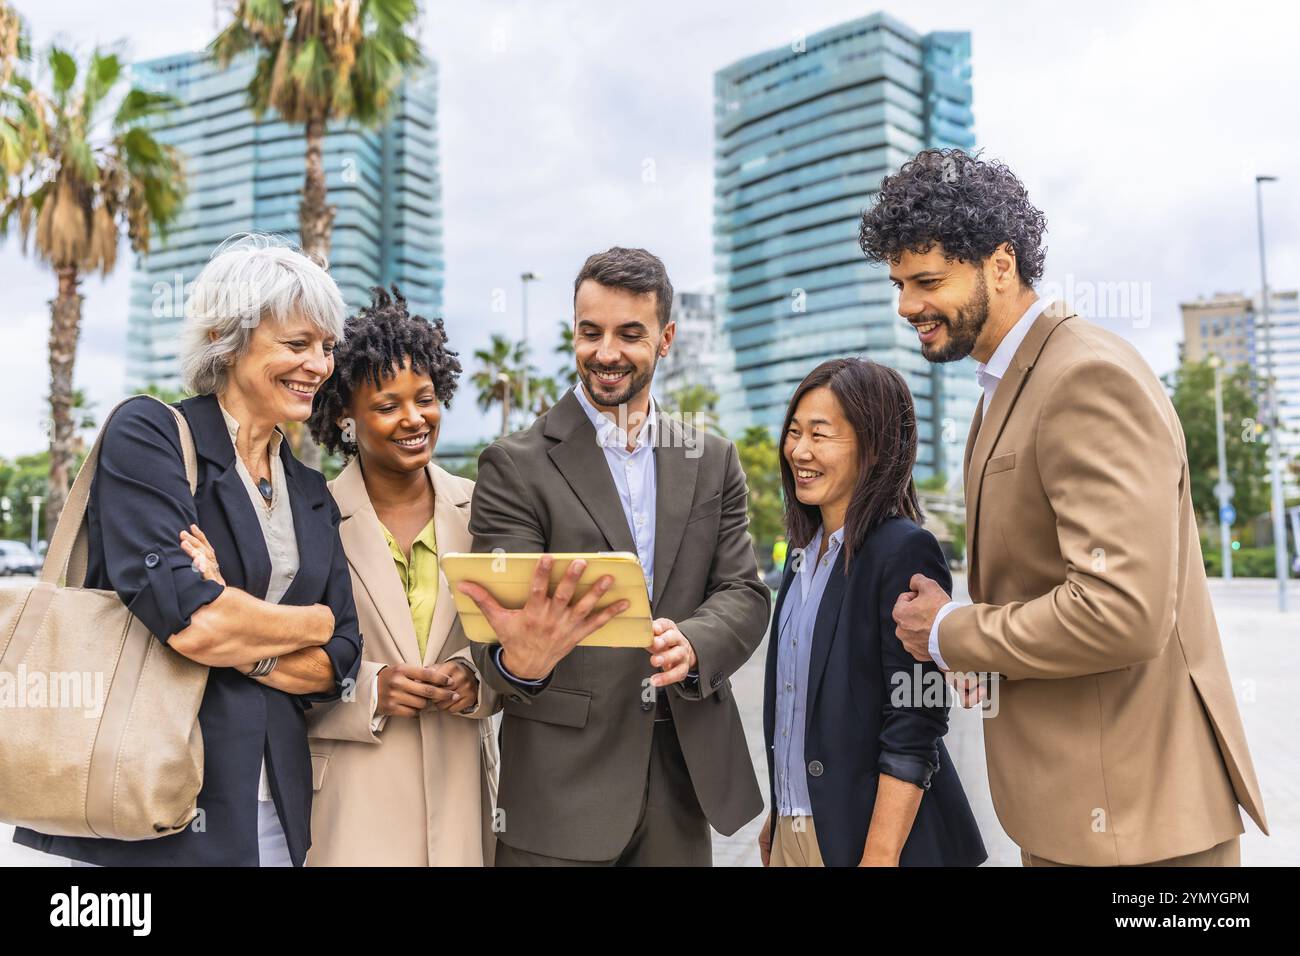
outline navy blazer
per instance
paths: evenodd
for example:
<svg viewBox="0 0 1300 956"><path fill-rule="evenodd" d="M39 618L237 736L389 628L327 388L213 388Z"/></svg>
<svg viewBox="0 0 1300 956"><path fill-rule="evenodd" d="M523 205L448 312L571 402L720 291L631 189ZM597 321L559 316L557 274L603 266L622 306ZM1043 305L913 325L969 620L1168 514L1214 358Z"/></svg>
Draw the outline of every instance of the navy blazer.
<svg viewBox="0 0 1300 956"><path fill-rule="evenodd" d="M925 574L951 594L951 575L936 539L907 518L888 518L870 532L845 571L842 549L831 569L815 622L808 675L804 763L818 847L826 866L857 866L863 855L881 771L925 789L913 827L899 858L903 866L956 866L981 864L987 856L974 818L942 739L947 730L949 697L937 664L915 661L898 640L891 613L914 573ZM793 560L787 561L770 629L764 697L764 724L771 805L775 816L774 739L777 653L782 606L795 577Z"/></svg>
<svg viewBox="0 0 1300 956"><path fill-rule="evenodd" d="M49 836L23 828L16 830L15 842L61 856L109 866L258 865L257 800L262 757L293 864L300 867L310 846L311 768L304 711L315 701L337 700L345 687L354 686L361 658L361 643L347 563L338 532L340 516L321 474L298 463L284 440L280 446L300 560L299 570L280 603L290 605L328 604L335 616L335 634L323 648L333 664L336 685L330 693L296 696L263 685L232 668L212 668L198 716L204 743L204 776L195 822L179 833L144 841ZM189 626L191 615L222 593L221 585L201 579L180 546L179 532L196 522L213 546L226 584L263 598L267 592L271 567L258 516L235 465L235 452L217 398L205 394L178 403L193 433L198 463L198 485L190 496L175 418L159 402L142 398L125 403L106 425L87 513L89 548L86 587L112 589L155 636L164 641Z"/></svg>

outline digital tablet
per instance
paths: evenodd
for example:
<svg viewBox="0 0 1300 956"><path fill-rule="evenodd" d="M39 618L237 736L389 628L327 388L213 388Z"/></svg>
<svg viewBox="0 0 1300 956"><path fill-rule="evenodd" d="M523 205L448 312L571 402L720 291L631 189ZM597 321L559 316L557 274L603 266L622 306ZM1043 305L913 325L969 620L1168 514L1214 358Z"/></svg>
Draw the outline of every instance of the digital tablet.
<svg viewBox="0 0 1300 956"><path fill-rule="evenodd" d="M573 560L580 558L588 562L574 594L581 595L603 575L612 575L614 583L596 605L599 609L623 599L629 600L629 608L581 641L580 646L648 648L652 640L652 616L643 569L636 555L628 552L601 552L597 553L554 553L550 579L552 591L562 578ZM527 600L539 553L453 553L441 555L440 566L447 578L467 637L479 643L497 643L497 637L473 600L456 589L460 581L478 583L504 608L521 609Z"/></svg>

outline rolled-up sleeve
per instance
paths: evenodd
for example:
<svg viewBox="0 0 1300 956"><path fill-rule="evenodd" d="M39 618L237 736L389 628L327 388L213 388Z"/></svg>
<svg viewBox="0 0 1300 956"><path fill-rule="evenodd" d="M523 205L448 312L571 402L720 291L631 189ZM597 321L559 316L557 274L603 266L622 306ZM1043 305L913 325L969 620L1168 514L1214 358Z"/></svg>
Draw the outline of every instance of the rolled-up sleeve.
<svg viewBox="0 0 1300 956"><path fill-rule="evenodd" d="M939 770L939 742L947 732L949 702L942 672L933 661L918 662L906 650L897 636L892 612L899 595L909 591L912 575L919 573L935 580L946 592L951 593L951 576L938 543L929 532L917 528L907 536L883 577L878 603L880 610L880 634L885 702L879 741L878 771L923 789L929 788L933 774Z"/></svg>
<svg viewBox="0 0 1300 956"><path fill-rule="evenodd" d="M305 708L316 702L338 700L346 696L351 699L361 696L366 689L357 686L362 658L362 641L356 612L347 560L339 532L340 513L331 495L323 490L330 514L333 553L330 572L322 602L331 609L335 620L334 634L322 648L330 660L334 672L335 684L330 691L316 694L300 695L300 701Z"/></svg>
<svg viewBox="0 0 1300 956"><path fill-rule="evenodd" d="M99 524L107 578L126 607L162 642L188 627L193 614L221 594L224 586L202 578L180 546L179 533L199 520L186 475L177 424L166 406L143 397L122 406L106 425L90 502L92 519Z"/></svg>

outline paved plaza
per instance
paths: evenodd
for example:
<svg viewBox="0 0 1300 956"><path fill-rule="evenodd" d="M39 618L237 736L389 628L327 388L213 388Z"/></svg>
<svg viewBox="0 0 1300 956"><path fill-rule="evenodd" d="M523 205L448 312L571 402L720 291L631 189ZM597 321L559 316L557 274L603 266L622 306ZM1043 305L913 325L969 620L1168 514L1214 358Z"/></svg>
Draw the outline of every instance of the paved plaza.
<svg viewBox="0 0 1300 956"><path fill-rule="evenodd" d="M1265 838L1248 819L1242 845L1243 865L1295 865L1300 862L1300 751L1297 747L1297 722L1288 702L1293 691L1300 691L1300 582L1291 583L1289 615L1281 616L1276 609L1276 583L1268 580L1248 579L1225 584L1212 580L1211 589L1228 662L1263 795L1272 835ZM946 742L976 815L990 857L987 865L1020 866L1019 851L999 825L987 788L980 712L954 708ZM731 681L744 721L750 750L764 794L767 788L761 720L765 643ZM756 838L765 813L730 838L713 835L716 866L759 866ZM64 861L11 844L11 828L0 824L0 865L63 865ZM964 578L955 581L959 599L964 597Z"/></svg>

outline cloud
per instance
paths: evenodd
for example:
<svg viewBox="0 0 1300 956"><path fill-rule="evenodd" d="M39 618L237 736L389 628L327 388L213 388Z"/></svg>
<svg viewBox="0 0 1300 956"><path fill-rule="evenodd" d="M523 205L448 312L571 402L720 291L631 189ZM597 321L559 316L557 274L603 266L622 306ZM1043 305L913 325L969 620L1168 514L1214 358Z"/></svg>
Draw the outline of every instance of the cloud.
<svg viewBox="0 0 1300 956"><path fill-rule="evenodd" d="M424 42L440 67L440 134L447 271L444 316L466 370L463 392L444 424L445 440L464 441L492 434L493 420L479 413L469 393L474 351L494 332L519 335L519 272L540 271L544 279L529 287L529 326L539 363L550 368L557 320L571 318L571 280L586 255L615 243L643 245L663 257L678 289L707 288L712 278L713 73L737 59L881 8L917 30L967 30L972 32L975 129L980 145L1015 168L1049 218L1047 279L1061 284L1133 282L1149 291L1150 323L1102 320L1130 339L1160 373L1172 367L1181 330L1177 303L1221 289L1255 289L1259 281L1252 177L1257 170L1287 177L1268 188L1269 272L1275 288L1300 286L1300 174L1295 173L1293 107L1300 95L1293 48L1300 12L1286 5L1146 2L865 4L845 0L696 2L639 0L619 4L571 2L426 4ZM130 33L136 57L151 57L199 47L212 32L208 3L175 4L161 22L152 2L68 2L25 7L41 42L58 30L92 43ZM53 277L6 246L0 256L0 279L9 295L0 373L18 420L38 413L45 390L43 325L37 320L53 290ZM111 280L86 283L86 330L77 378L106 409L122 388L129 256ZM0 421L0 453L36 448L22 430Z"/></svg>

